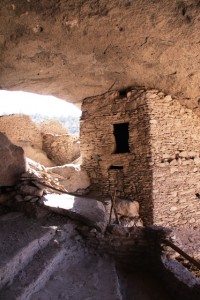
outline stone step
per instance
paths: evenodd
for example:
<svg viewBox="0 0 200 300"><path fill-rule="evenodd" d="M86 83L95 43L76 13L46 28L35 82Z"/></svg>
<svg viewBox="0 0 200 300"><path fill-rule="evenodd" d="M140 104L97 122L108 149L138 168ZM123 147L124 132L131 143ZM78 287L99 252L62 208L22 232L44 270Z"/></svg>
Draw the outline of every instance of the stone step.
<svg viewBox="0 0 200 300"><path fill-rule="evenodd" d="M12 213L5 214L0 217L0 239L1 243L0 252L0 289L4 286L8 286L12 283L13 279L18 273L21 270L30 262L35 254L40 250L45 247L54 236L56 231L57 227L49 226L44 226L36 220L28 218L21 213L11 212Z"/></svg>
<svg viewBox="0 0 200 300"><path fill-rule="evenodd" d="M31 300L55 300L59 299L72 300L88 299L95 300L122 300L119 284L114 262L110 258L102 257L92 251L87 249L82 242L80 243L76 242L77 237L72 241L66 244L66 256L55 272L51 276L43 288L32 295Z"/></svg>
<svg viewBox="0 0 200 300"><path fill-rule="evenodd" d="M34 293L41 289L54 271L59 263L63 260L66 250L55 240L49 243L44 249L40 249L40 251L34 256L32 261L22 270L15 277L12 283L9 287L4 287L0 292L0 299L9 300L29 300L33 293Z"/></svg>

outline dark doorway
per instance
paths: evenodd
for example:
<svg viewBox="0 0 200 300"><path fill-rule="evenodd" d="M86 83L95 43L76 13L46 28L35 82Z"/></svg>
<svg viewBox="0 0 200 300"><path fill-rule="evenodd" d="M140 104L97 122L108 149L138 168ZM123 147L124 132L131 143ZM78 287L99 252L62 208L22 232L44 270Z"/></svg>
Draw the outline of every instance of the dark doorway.
<svg viewBox="0 0 200 300"><path fill-rule="evenodd" d="M130 152L129 147L128 141L129 139L129 123L122 123L118 124L114 124L114 133L116 144L115 154L120 153L128 153Z"/></svg>
<svg viewBox="0 0 200 300"><path fill-rule="evenodd" d="M110 170L123 170L123 166L119 166L111 165L109 169Z"/></svg>

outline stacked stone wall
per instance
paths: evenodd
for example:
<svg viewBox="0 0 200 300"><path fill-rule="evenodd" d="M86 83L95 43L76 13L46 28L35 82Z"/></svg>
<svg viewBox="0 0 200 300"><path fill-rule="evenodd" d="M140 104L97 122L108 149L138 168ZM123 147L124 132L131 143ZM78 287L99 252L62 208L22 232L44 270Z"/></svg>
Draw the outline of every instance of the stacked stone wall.
<svg viewBox="0 0 200 300"><path fill-rule="evenodd" d="M192 110L185 108L179 103L177 99L172 99L170 95L166 96L162 93L153 93L150 95L146 94L149 113L151 118L150 123L150 134L153 170L153 193L154 215L153 217L154 223L167 226L190 225L194 227L198 227L200 223L200 201L196 194L200 193L200 118Z"/></svg>
<svg viewBox="0 0 200 300"><path fill-rule="evenodd" d="M80 156L80 153L78 140L78 136L73 136L69 135L67 129L62 126L62 124L57 121L53 120L49 120L42 122L38 124L33 122L29 116L20 114L18 115L12 115L4 116L0 117L0 132L4 133L15 145L21 146L24 150L26 156L42 164L47 167L69 163ZM46 132L50 132L52 134L46 134Z"/></svg>
<svg viewBox="0 0 200 300"><path fill-rule="evenodd" d="M127 96L121 96L118 92L113 92L92 98L84 99L82 107L81 130L81 151L83 162L83 166L87 171L91 180L93 189L100 189L104 195L110 195L116 188L118 196L132 200L136 200L140 202L141 214L146 223L152 223L152 170L149 165L150 155L149 126L149 117L145 101L145 96L144 91L139 91L135 90ZM130 152L126 153L115 153L116 145L113 130L114 124L129 123L129 148ZM144 213L148 211L148 214Z"/></svg>
<svg viewBox="0 0 200 300"><path fill-rule="evenodd" d="M86 240L88 246L95 248L96 251L104 254L105 253L112 256L118 262L127 266L143 267L148 265L151 261L151 257L150 252L151 248L148 242L146 231L143 227L132 227L129 231L128 228L123 228L119 229L120 232L113 232L109 233L107 230L104 235L98 232L94 229L85 231L81 228L79 230Z"/></svg>
<svg viewBox="0 0 200 300"><path fill-rule="evenodd" d="M83 161L83 165L88 172L94 189L98 189L104 194L111 194L116 188L118 196L139 201L141 209L141 216L146 224L153 223L160 225L173 227L189 225L197 228L200 222L200 201L197 196L200 191L200 118L190 110L181 106L177 99L173 99L169 96L156 90L132 90L127 93L109 92L100 96L85 99L82 106L81 133L81 149ZM119 123L129 123L129 153L115 154L116 144L112 126Z"/></svg>
<svg viewBox="0 0 200 300"><path fill-rule="evenodd" d="M43 149L46 153L49 158L53 160L56 164L57 165L61 165L69 163L76 159L80 156L79 137L77 136L71 136L68 134L43 134Z"/></svg>
<svg viewBox="0 0 200 300"><path fill-rule="evenodd" d="M31 120L30 116L25 115L21 114L12 115L4 116L0 117L0 132L4 133L12 142L14 144L20 146L24 149L25 156L42 164L49 167L54 166L54 163L47 158L46 153L42 151L42 136L40 131L35 123Z"/></svg>

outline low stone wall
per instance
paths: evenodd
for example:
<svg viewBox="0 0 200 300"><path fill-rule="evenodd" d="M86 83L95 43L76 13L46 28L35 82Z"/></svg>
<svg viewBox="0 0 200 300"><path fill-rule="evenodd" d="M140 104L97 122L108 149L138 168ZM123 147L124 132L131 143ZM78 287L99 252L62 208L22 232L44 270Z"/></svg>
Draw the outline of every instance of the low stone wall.
<svg viewBox="0 0 200 300"><path fill-rule="evenodd" d="M83 236L87 239L87 243L90 247L95 248L98 252L102 253L106 253L110 255L114 258L119 262L127 266L130 265L141 266L141 260L142 262L142 266L145 266L150 263L150 258L148 244L147 240L145 236L145 232L144 228L137 228L133 228L129 234L125 233L120 234L119 232L110 233L108 232L104 235L100 234L93 229Z"/></svg>
<svg viewBox="0 0 200 300"><path fill-rule="evenodd" d="M73 162L73 160L77 159L80 155L80 152L78 138L77 136L71 136L67 134L61 134L63 135L55 134L43 134L43 149L46 153L48 157L54 161L57 165L61 165Z"/></svg>
<svg viewBox="0 0 200 300"><path fill-rule="evenodd" d="M91 229L85 226L78 227L78 231L83 235L86 240L87 244L91 247L95 248L98 252L102 253L106 253L114 258L117 262L126 266L127 267L140 267L152 266L152 264L158 263L160 260L162 248L160 246L160 239L165 237L170 233L163 228L151 226L147 227L124 227L116 224L108 225L106 232L104 234L100 233L95 229Z"/></svg>

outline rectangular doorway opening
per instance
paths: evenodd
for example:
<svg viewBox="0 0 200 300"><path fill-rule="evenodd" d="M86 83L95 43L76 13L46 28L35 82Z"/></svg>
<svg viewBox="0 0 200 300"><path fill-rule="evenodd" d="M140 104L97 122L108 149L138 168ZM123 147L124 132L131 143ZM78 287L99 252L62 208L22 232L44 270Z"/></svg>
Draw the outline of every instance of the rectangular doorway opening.
<svg viewBox="0 0 200 300"><path fill-rule="evenodd" d="M129 123L121 123L117 124L114 124L114 134L115 138L116 146L114 153L114 154L123 153L128 153L130 152L129 147L128 140L129 142Z"/></svg>

